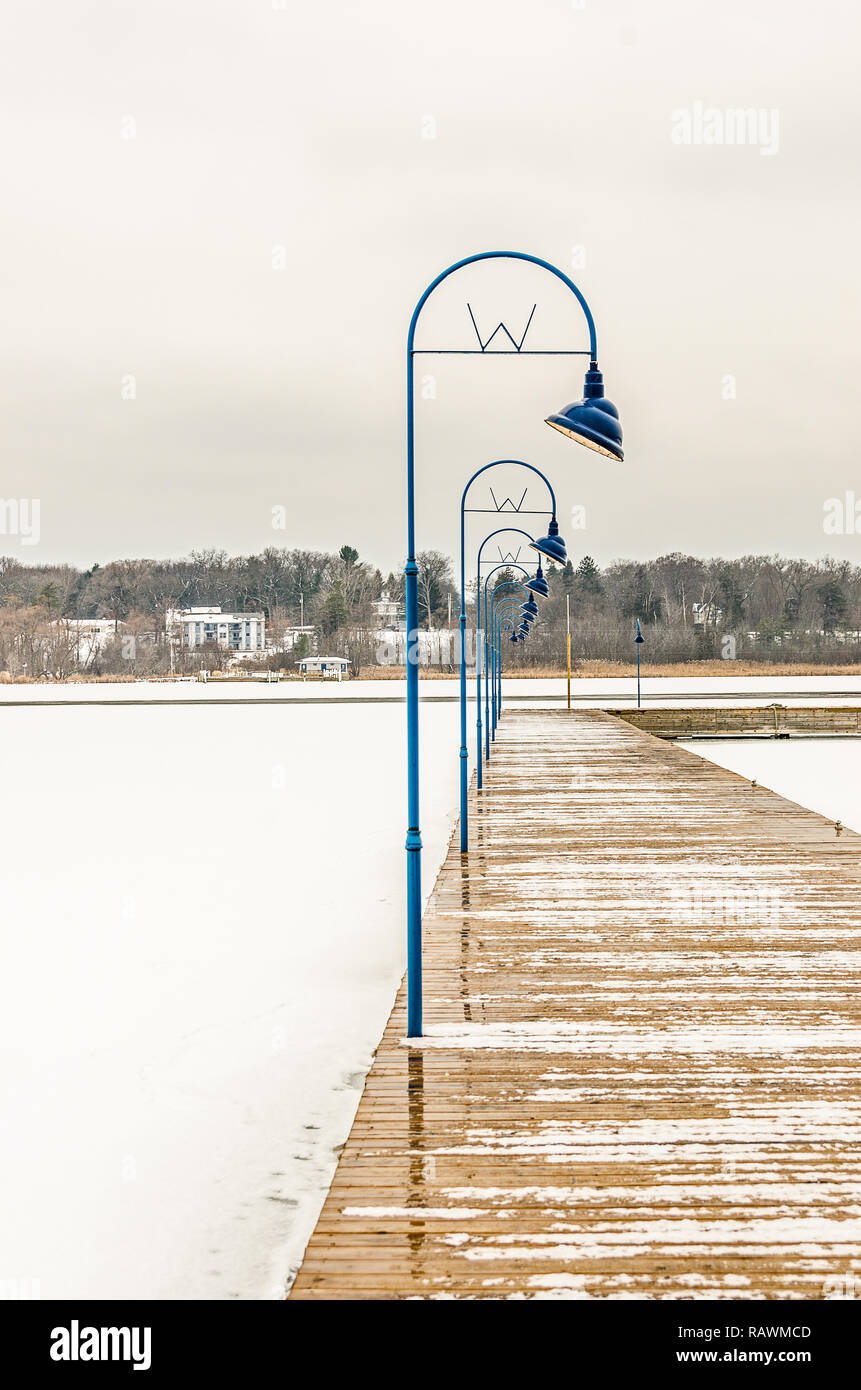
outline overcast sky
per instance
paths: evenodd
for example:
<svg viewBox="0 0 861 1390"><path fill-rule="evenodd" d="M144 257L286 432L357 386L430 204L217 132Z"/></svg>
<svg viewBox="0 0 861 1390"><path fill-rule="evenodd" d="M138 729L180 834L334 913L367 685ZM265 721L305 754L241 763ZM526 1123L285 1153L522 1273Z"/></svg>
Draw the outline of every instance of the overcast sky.
<svg viewBox="0 0 861 1390"><path fill-rule="evenodd" d="M621 413L627 460L617 465L549 430L542 417L581 394L583 358L423 358L417 407L419 546L456 550L459 493L468 474L495 457L518 456L547 471L559 495L561 527L575 558L770 551L861 558L861 534L824 535L823 502L861 487L855 420L859 363L859 17L851 0L651 0L452 0L314 4L275 0L5 0L2 24L2 498L41 500L39 544L0 534L0 550L28 561L181 555L205 546L249 553L270 544L331 549L347 542L385 569L404 561L404 340L411 311L425 284L452 260L486 249L523 249L555 262L581 284L595 315L606 391ZM421 331L424 346L470 347L468 300L485 335L501 319L520 332L536 302L527 348L584 348L584 322L574 301L551 277L510 264L459 273L433 301ZM761 113L750 143L703 143L703 121L741 107ZM573 506L585 507L585 530L570 530ZM531 483L526 505L540 506L541 486Z"/></svg>

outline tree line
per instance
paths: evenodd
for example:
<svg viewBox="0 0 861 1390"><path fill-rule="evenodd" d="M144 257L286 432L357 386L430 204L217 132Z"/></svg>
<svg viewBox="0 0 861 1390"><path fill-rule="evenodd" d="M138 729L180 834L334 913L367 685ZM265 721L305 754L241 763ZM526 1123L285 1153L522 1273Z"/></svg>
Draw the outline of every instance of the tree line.
<svg viewBox="0 0 861 1390"><path fill-rule="evenodd" d="M290 668L310 644L289 647L281 634L301 623L315 629L318 646L349 657L356 667L373 665L378 658L380 617L374 605L384 591L403 610L404 582L401 572L385 574L347 544L334 553L271 547L255 555L232 557L222 550L201 550L179 560L119 560L82 570L70 565L25 564L13 557L0 557L0 673L64 676L74 673L81 660L77 634L68 619L103 619L114 623L116 638L86 662L93 673L150 674L219 663L219 651L172 651L164 625L167 610L216 605L227 611L263 611L276 650L266 660ZM647 660L666 662L733 656L777 662L823 660L836 664L857 660L861 622L861 567L828 557L817 562L766 555L706 559L675 553L644 561L618 561L601 569L588 555L548 569L550 592L528 642L512 648L508 660L516 665L558 665L564 656L567 612L577 659L630 660L637 618L644 629ZM438 550L419 555L419 609L422 628L457 626L459 603L451 558ZM475 627L475 594L467 594L468 625ZM512 569L497 571L495 583L522 576Z"/></svg>
<svg viewBox="0 0 861 1390"><path fill-rule="evenodd" d="M861 566L828 557L815 562L772 555L749 555L734 559L703 559L678 552L647 561L618 561L601 570L588 555L549 574L551 597L542 604L541 619L527 643L514 649L512 660L527 665L558 659L569 611L574 652L579 659L630 661L638 618L645 638L644 658L658 663L733 658L773 662L824 661L835 665L858 661L861 626Z"/></svg>

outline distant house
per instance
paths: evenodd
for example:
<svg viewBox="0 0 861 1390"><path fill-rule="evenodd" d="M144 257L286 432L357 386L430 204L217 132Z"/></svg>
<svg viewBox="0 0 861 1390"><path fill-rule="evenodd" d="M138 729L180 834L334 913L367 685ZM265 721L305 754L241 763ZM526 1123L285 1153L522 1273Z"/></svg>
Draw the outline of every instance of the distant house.
<svg viewBox="0 0 861 1390"><path fill-rule="evenodd" d="M308 656L296 663L299 668L299 674L304 678L311 676L320 676L325 679L336 679L340 681L345 677L349 677L351 663L349 659L337 656Z"/></svg>
<svg viewBox="0 0 861 1390"><path fill-rule="evenodd" d="M254 652L263 652L265 648L265 618L263 613L223 613L221 608L209 606L167 611L165 620L167 632L173 640L183 646L191 648L211 644L239 653Z"/></svg>
<svg viewBox="0 0 861 1390"><path fill-rule="evenodd" d="M126 626L118 623L113 619L90 619L65 618L58 621L55 626L66 630L71 638L75 640L77 645L76 658L78 665L86 666L103 650L105 646L119 636L119 629Z"/></svg>
<svg viewBox="0 0 861 1390"><path fill-rule="evenodd" d="M373 602L371 607L380 628L399 628L405 626L405 621L402 615L402 607L400 603L390 597L388 591L384 590L378 600Z"/></svg>
<svg viewBox="0 0 861 1390"><path fill-rule="evenodd" d="M719 626L723 617L723 610L712 603L692 603L693 632L703 633L707 627L715 627Z"/></svg>
<svg viewBox="0 0 861 1390"><path fill-rule="evenodd" d="M316 645L316 627L312 625L296 626L284 626L273 638L271 644L274 650L285 651L292 651L301 639L305 638L310 649Z"/></svg>

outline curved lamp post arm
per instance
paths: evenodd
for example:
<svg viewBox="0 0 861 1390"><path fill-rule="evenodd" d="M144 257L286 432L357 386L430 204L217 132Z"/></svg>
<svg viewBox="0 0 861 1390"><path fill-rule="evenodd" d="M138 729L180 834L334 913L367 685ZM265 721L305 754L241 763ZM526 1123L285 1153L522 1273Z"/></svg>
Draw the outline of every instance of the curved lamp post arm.
<svg viewBox="0 0 861 1390"><path fill-rule="evenodd" d="M407 556L405 566L405 597L407 640L406 694L407 709L408 823L406 839L407 861L407 1031L409 1037L422 1036L421 869L421 850L419 780L419 694L417 652L410 650L418 629L418 568L415 555L415 422L414 379L415 336L422 309L435 289L450 276L467 265L501 259L533 264L550 273L570 290L580 305L588 326L590 362L597 370L597 343L594 319L584 296L572 280L550 262L525 252L495 251L479 253L454 262L433 279L418 299L409 324L406 347L407 483Z"/></svg>
<svg viewBox="0 0 861 1390"><path fill-rule="evenodd" d="M593 361L597 359L597 341L594 320L586 299L573 281L552 263L527 253L506 251L480 253L464 258L452 264L436 276L421 295L412 316L408 332L408 351L413 352L416 329L421 312L427 300L437 287L450 276L470 264L499 259L509 259L536 265L552 274L572 292L582 308L588 327L590 343L590 356Z"/></svg>
<svg viewBox="0 0 861 1390"><path fill-rule="evenodd" d="M466 503L469 492L476 479L490 469L502 466L515 466L527 469L542 479L549 492L552 510L551 529L556 526L556 498L554 490L548 479L540 469L522 460L505 458L492 461L482 466L468 479L462 494L460 508L460 603L459 626L460 659L459 666L460 732L460 853L468 853L468 779L466 633L466 599L465 541ZM476 640L480 619L480 561L476 595ZM482 787L480 758L476 773L477 789ZM480 677L476 695L480 703ZM478 662L477 639L476 641L476 662Z"/></svg>
<svg viewBox="0 0 861 1390"><path fill-rule="evenodd" d="M498 534L508 533L522 535L531 543L534 537L521 528L511 526L499 528L489 534L479 545L477 559L477 592L480 591L481 580L480 573L480 568L482 561L482 552L486 543ZM517 561L505 562L494 568L520 568L524 573L528 572ZM484 618L486 626L487 610L487 600L485 587ZM477 617L480 621L481 614L477 612Z"/></svg>
<svg viewBox="0 0 861 1390"><path fill-rule="evenodd" d="M506 601L516 602L513 595L507 595L503 598L497 599L497 595L503 590L518 588L528 597L529 591L526 586L518 580L511 580L495 585L489 594L491 635L493 636L494 615ZM496 571L494 569L485 579L484 584L486 597L488 581ZM529 574L526 570L519 566L524 574ZM506 565L496 568L511 568Z"/></svg>
<svg viewBox="0 0 861 1390"><path fill-rule="evenodd" d="M549 480L542 471L533 465L519 459L499 459L486 464L477 470L468 481L462 493L460 512L460 548L461 636L462 652L466 618L465 609L465 532L466 500L471 487L478 477L490 469L505 465L525 468L534 473L544 481L550 495L553 522L555 521L557 508L555 492ZM489 539L503 531L508 531L518 529L505 527L492 532L485 540ZM478 553L478 562L480 568L482 547L486 541L482 541ZM523 569L521 565L511 566ZM528 535L523 530L518 533Z"/></svg>

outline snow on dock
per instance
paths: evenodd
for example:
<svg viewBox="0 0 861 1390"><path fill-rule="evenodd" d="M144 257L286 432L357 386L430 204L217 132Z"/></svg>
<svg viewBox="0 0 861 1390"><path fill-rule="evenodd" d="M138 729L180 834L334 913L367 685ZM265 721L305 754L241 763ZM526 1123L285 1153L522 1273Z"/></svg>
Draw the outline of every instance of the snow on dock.
<svg viewBox="0 0 861 1390"><path fill-rule="evenodd" d="M601 712L507 711L481 793L470 791L471 849L462 858L455 833L424 918L425 1038L405 1040L405 990L401 987L330 1190L290 1295L293 1299L380 1298L820 1298L855 1289L861 1270L861 1103L858 1086L861 837L685 750Z"/></svg>

